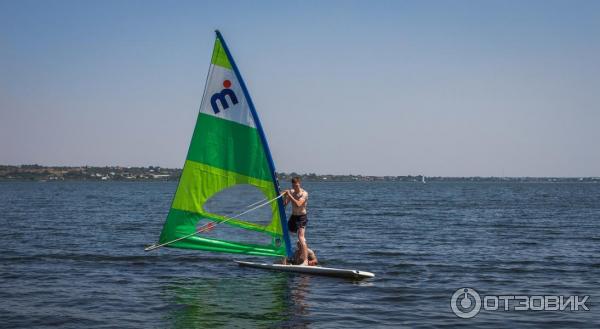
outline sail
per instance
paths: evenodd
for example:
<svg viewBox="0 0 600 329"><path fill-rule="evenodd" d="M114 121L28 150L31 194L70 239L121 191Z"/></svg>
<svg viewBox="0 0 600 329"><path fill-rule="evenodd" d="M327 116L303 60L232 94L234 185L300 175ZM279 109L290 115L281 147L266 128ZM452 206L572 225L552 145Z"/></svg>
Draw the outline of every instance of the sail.
<svg viewBox="0 0 600 329"><path fill-rule="evenodd" d="M291 251L283 204L281 198L267 205L270 209L270 218L260 222L246 220L238 218L232 219L220 214L212 213L205 208L205 202L218 193L238 185L250 185L258 189L267 201L279 196L279 188L271 155L258 117L244 82L220 32L216 30L216 37L205 89L195 127L180 180L159 240L160 244L167 243L194 233L202 225L212 222L220 224L214 230L228 233L215 235L200 233L167 245L172 247L266 256L291 256Z"/></svg>

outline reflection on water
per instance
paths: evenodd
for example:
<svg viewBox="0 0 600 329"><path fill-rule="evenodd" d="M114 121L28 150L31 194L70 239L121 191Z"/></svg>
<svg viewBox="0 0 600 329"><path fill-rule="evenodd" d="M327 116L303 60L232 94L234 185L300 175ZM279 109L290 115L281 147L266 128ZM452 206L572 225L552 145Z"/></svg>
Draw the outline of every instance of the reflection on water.
<svg viewBox="0 0 600 329"><path fill-rule="evenodd" d="M306 301L306 296L309 291L310 276L306 275L300 275L295 278L295 284L290 291L292 291L291 298L292 301L296 307L296 314L301 316L307 318L309 314L309 309L308 305Z"/></svg>
<svg viewBox="0 0 600 329"><path fill-rule="evenodd" d="M182 279L171 283L165 287L163 296L167 298L166 302L173 306L164 320L170 327L177 328L225 327L230 328L271 327L287 327L302 328L307 326L310 308L306 300L306 296L309 291L310 277L306 276L297 276L286 273L269 273L259 278L253 277L249 278L239 277Z"/></svg>

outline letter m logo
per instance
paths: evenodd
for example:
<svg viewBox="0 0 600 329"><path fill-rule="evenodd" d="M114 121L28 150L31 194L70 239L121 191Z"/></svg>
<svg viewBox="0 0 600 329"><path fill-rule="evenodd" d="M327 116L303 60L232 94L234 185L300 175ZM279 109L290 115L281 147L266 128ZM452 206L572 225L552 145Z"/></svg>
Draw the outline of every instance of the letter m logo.
<svg viewBox="0 0 600 329"><path fill-rule="evenodd" d="M219 107L217 102L220 102L221 105L223 110L228 109L230 105L229 104L226 98L228 95L233 105L238 104L238 100L233 90L227 88L225 89L224 89L220 92L213 94L210 101L211 103L212 108L215 114L219 113L220 111Z"/></svg>

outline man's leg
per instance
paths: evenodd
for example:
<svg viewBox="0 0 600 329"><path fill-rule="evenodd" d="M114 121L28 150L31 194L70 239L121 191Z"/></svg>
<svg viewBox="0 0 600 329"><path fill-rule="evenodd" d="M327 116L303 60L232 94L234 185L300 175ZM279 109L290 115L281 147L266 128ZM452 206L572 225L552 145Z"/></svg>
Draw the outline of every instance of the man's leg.
<svg viewBox="0 0 600 329"><path fill-rule="evenodd" d="M308 265L308 250L305 238L305 228L301 227L299 228L298 229L298 239L300 243L300 253L302 258L302 262L301 265Z"/></svg>

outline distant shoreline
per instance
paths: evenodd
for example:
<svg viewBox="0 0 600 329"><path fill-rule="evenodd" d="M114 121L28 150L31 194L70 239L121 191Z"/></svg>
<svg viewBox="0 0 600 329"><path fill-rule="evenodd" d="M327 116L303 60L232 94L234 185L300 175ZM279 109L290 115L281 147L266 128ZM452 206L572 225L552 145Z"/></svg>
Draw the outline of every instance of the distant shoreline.
<svg viewBox="0 0 600 329"><path fill-rule="evenodd" d="M32 165L0 165L0 181L74 181L78 180L85 181L177 181L181 175L182 168L164 168L156 166L138 167L108 166L104 167L82 166L75 167L61 166L43 166L34 164ZM380 181L425 183L430 182L549 182L577 182L600 183L600 177L481 177L477 176L471 177L449 177L413 175L397 176L344 175L335 175L308 173L303 174L293 173L277 173L278 179L282 181L287 181L296 176L300 176L305 181L336 182Z"/></svg>

